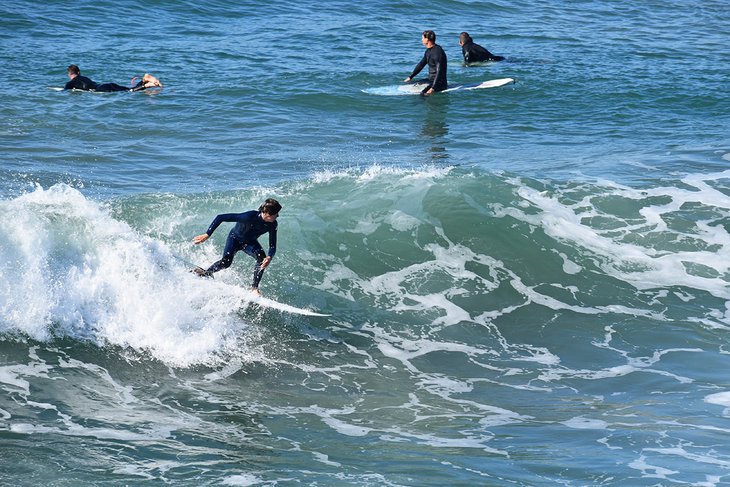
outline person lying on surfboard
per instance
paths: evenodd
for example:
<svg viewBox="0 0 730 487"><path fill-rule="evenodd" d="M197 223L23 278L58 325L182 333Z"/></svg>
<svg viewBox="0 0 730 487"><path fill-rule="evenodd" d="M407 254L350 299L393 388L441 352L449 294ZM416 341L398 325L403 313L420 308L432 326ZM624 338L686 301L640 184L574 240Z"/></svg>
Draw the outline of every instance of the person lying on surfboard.
<svg viewBox="0 0 730 487"><path fill-rule="evenodd" d="M501 61L505 59L503 56L494 55L485 48L475 43L471 37L467 32L461 32L459 39L459 43L462 48L462 52L465 64L469 65L470 63L492 61L491 62Z"/></svg>
<svg viewBox="0 0 730 487"><path fill-rule="evenodd" d="M101 92L138 91L154 87L163 87L162 83L155 77L148 73L144 74L136 85L132 85L138 77L136 76L131 79L132 86L128 87L113 83L106 83L100 84L87 77L81 75L80 69L77 65L73 64L67 68L67 74L70 79L64 87L64 90L77 90Z"/></svg>
<svg viewBox="0 0 730 487"><path fill-rule="evenodd" d="M448 88L447 79L447 58L443 49L435 43L436 35L434 31L427 30L422 33L422 43L426 48L423 58L416 66L411 74L403 81L409 83L427 64L429 68L429 73L426 87L422 90L421 94L427 96L439 91L442 91Z"/></svg>
<svg viewBox="0 0 730 487"><path fill-rule="evenodd" d="M222 222L235 222L236 224L230 232L226 242L222 258L207 269L196 268L192 271L203 277L211 277L215 272L230 267L237 252L242 250L250 256L256 259L251 288L254 293L260 295L258 288L264 271L269 265L276 252L277 234L278 224L276 220L282 207L276 199L267 199L257 210L253 210L242 213L233 213L217 215L206 232L193 238L193 244L200 244L205 242ZM269 233L269 251L267 256L257 239L265 233Z"/></svg>

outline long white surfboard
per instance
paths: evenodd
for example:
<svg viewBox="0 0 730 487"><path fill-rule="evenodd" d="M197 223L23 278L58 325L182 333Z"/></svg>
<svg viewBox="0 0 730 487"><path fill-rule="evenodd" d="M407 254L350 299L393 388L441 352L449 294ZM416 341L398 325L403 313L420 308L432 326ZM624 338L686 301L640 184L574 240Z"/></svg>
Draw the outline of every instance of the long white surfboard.
<svg viewBox="0 0 730 487"><path fill-rule="evenodd" d="M293 306L278 302L269 298L266 298L249 291L245 291L243 298L244 304L253 303L259 306L277 310L283 312L309 316L316 316L325 317L331 315L321 313L307 309ZM190 272L200 275L206 272L204 269L198 266L191 264ZM179 260L186 262L182 259Z"/></svg>
<svg viewBox="0 0 730 487"><path fill-rule="evenodd" d="M503 86L515 82L514 78L502 78L500 79L496 79L473 83L463 84L450 84L447 89L441 92L450 92L462 90L469 90L491 88ZM411 94L420 94L426 85L423 83L412 83L399 86L399 90Z"/></svg>
<svg viewBox="0 0 730 487"><path fill-rule="evenodd" d="M420 94L426 85L423 83L411 83L405 84L393 85L363 89L362 91L369 94L385 96L404 95ZM480 82L464 84L451 84L447 89L441 92L450 92L454 91L493 88L503 86L515 82L514 78L501 78Z"/></svg>
<svg viewBox="0 0 730 487"><path fill-rule="evenodd" d="M250 302L260 306L273 309L284 312L308 316L326 317L331 315L317 312L311 310L280 303L271 299L256 295L251 292L249 302Z"/></svg>

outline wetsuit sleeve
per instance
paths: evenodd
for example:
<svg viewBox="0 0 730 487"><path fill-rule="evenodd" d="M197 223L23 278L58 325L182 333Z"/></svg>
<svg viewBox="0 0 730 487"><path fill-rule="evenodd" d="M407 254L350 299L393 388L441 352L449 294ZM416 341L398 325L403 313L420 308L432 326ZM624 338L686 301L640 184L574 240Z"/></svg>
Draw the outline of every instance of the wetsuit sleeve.
<svg viewBox="0 0 730 487"><path fill-rule="evenodd" d="M276 252L277 238L277 230L278 226L274 228L269 232L269 247L268 256L273 258Z"/></svg>
<svg viewBox="0 0 730 487"><path fill-rule="evenodd" d="M224 222L240 222L243 214L231 213L227 214L218 214L208 228L206 232L210 237L220 224Z"/></svg>
<svg viewBox="0 0 730 487"><path fill-rule="evenodd" d="M426 66L427 62L427 58L425 54L424 55L420 62L418 63L409 77L412 79L413 78Z"/></svg>
<svg viewBox="0 0 730 487"><path fill-rule="evenodd" d="M129 90L133 92L145 90L146 88L144 82L144 80L141 80L132 88Z"/></svg>

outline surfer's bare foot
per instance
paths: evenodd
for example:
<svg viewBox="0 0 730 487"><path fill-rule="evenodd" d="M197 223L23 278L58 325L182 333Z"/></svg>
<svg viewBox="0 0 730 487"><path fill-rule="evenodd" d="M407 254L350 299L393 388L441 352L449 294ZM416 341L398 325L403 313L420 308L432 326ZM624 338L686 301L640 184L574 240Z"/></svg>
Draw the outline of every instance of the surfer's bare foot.
<svg viewBox="0 0 730 487"><path fill-rule="evenodd" d="M258 288L252 288L250 292L257 296L262 296L262 295Z"/></svg>

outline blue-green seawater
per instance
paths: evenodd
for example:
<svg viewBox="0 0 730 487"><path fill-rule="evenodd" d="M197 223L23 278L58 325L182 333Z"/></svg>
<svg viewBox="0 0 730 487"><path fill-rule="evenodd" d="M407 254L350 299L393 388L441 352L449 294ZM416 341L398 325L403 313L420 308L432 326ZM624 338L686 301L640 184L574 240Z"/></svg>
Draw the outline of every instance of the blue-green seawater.
<svg viewBox="0 0 730 487"><path fill-rule="evenodd" d="M730 58L729 3L718 1L366 1L50 1L0 4L0 94L0 484L16 486L296 486L727 485L730 481ZM189 264L207 265L219 258L229 225L200 247L190 243L217 214L255 209L267 196L282 201L278 252L261 285L266 297L329 314L329 318L295 315L250 304L247 292L253 260L243 255L211 281L189 274ZM397 87L420 59L422 30L434 29L449 58L449 82L466 83L509 77L517 82L498 88L441 94L428 98L400 95ZM166 84L162 91L101 94L60 91L72 62L95 81L127 84L132 76L151 72ZM463 30L506 62L464 67L458 41Z"/></svg>

